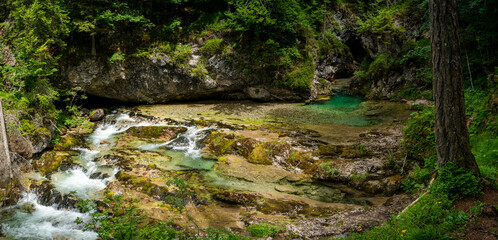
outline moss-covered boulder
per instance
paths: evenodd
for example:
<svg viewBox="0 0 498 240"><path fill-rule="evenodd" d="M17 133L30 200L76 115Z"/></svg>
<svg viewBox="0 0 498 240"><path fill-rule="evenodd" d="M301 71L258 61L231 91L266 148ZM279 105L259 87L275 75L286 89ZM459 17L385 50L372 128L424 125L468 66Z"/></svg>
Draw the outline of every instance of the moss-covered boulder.
<svg viewBox="0 0 498 240"><path fill-rule="evenodd" d="M43 175L49 174L54 172L58 170L62 163L65 161L66 165L71 165L73 162L73 158L76 154L75 152L69 151L51 151L45 153L37 160L33 161L32 166L33 164L34 169L38 171Z"/></svg>
<svg viewBox="0 0 498 240"><path fill-rule="evenodd" d="M83 141L81 137L75 136L70 134L68 134L64 136L56 143L56 145L54 146L54 150L61 151L65 151L70 150L74 147L82 143Z"/></svg>
<svg viewBox="0 0 498 240"><path fill-rule="evenodd" d="M276 161L282 164L285 164L285 160L289 158L288 157L290 152L291 145L286 142L269 142L265 143L259 144L253 149L248 159L249 162L257 164L262 164L269 165Z"/></svg>
<svg viewBox="0 0 498 240"><path fill-rule="evenodd" d="M168 141L174 138L179 134L188 130L184 127L158 126L139 126L137 127L132 127L128 129L125 133L130 136L146 140Z"/></svg>
<svg viewBox="0 0 498 240"><path fill-rule="evenodd" d="M218 157L227 154L234 154L242 156L248 158L251 154L255 148L258 142L254 139L250 138L246 138L242 136L231 133L226 133L217 131L212 133L204 140L204 144L206 144L206 150L212 154Z"/></svg>
<svg viewBox="0 0 498 240"><path fill-rule="evenodd" d="M259 145L255 147L251 153L248 159L249 162L256 164L270 165L274 162L271 159L271 155L269 149L266 149L263 145Z"/></svg>
<svg viewBox="0 0 498 240"><path fill-rule="evenodd" d="M311 155L311 153L292 150L289 155L287 161L290 166L301 169L307 174L311 174L315 173L320 166L316 162Z"/></svg>

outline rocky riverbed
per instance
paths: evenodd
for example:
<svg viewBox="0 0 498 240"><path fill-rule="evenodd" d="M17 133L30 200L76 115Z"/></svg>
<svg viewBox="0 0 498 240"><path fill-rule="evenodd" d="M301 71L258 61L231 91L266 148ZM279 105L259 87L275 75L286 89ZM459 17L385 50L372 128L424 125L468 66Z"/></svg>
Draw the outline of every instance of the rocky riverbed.
<svg viewBox="0 0 498 240"><path fill-rule="evenodd" d="M202 102L179 104L139 106L117 111L95 126L92 132L69 131L53 150L44 153L39 159L32 162L32 172L26 176L25 184L31 193L6 213L2 225L4 234L16 238L25 229L34 230L20 222L50 225L56 229L42 236L27 236L32 238L49 236L70 237L73 231L83 234L80 227L70 223L58 224L50 217L38 217L38 223L32 218L49 210L40 208L51 206L52 216L61 210L79 214L74 208L75 198L99 200L105 195L123 194L125 199L139 199L138 205L152 219L164 221L173 220L184 229L205 228L229 228L243 234L247 226L256 223L268 223L281 226L280 238L300 237L315 238L345 234L381 224L412 201L412 197L401 193L399 188L405 169L401 130L411 111L408 105L385 102L365 102L352 96L338 95L328 102L311 105L288 103L220 102ZM183 201L187 213L195 219L195 224L187 220L186 215L172 212L167 198L175 195L175 189L166 182L174 178L183 179L194 194ZM96 235L81 235L83 240ZM66 228L57 230L58 225Z"/></svg>

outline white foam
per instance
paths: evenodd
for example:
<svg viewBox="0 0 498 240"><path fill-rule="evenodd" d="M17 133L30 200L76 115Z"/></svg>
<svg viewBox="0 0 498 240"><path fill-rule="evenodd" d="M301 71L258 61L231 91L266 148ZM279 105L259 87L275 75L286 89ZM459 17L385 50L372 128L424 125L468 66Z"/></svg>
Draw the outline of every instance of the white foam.
<svg viewBox="0 0 498 240"><path fill-rule="evenodd" d="M14 239L72 239L79 240L88 239L90 240L97 239L98 234L92 231L83 231L83 226L74 222L78 218L87 223L90 219L89 214L66 210L58 210L54 207L45 206L38 204L37 199L35 194L29 193L31 194L25 194L24 198L18 203L18 206L25 204L32 204L33 206L34 212L30 213L16 212L13 218L1 224L3 232Z"/></svg>
<svg viewBox="0 0 498 240"><path fill-rule="evenodd" d="M51 178L53 185L61 192L65 194L75 193L74 195L80 198L85 199L91 199L97 197L97 194L107 186L104 180L98 179L90 179L89 175L81 168L76 168L69 171L63 173L59 172L52 175Z"/></svg>

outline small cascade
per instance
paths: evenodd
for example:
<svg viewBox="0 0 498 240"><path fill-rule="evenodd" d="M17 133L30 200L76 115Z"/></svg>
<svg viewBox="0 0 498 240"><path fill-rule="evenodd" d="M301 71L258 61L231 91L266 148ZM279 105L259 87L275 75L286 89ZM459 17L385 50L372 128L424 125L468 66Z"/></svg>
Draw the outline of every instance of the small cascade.
<svg viewBox="0 0 498 240"><path fill-rule="evenodd" d="M201 154L202 142L208 135L211 128L207 128L201 129L194 127L187 127L187 131L181 134L176 138L170 141L163 144L164 147L172 150L184 152L185 156L196 158L201 158Z"/></svg>
<svg viewBox="0 0 498 240"><path fill-rule="evenodd" d="M148 144L137 147L140 149L147 151L157 151L167 156L171 157L171 160L166 168L170 170L191 170L195 169L200 170L208 170L212 168L215 162L215 161L204 159L201 154L202 142L209 134L209 133L212 128L199 128L192 126L185 126L187 131L178 135L177 137L167 142L158 144Z"/></svg>
<svg viewBox="0 0 498 240"><path fill-rule="evenodd" d="M16 239L36 240L43 239L69 239L82 240L97 239L97 233L90 231L83 231L83 226L76 224L75 221L78 218L85 222L89 221L90 217L88 214L75 211L59 210L56 205L52 206L45 206L38 203L38 199L36 195L32 193L26 193L16 206L10 208L16 208L16 212L12 218L1 224L3 233Z"/></svg>
<svg viewBox="0 0 498 240"><path fill-rule="evenodd" d="M17 205L13 207L15 212L13 217L7 221L1 224L3 232L14 239L95 239L98 237L97 233L90 231L83 231L83 226L74 222L78 217L85 222L90 220L90 216L59 202L57 200L64 199L61 194L65 196L73 196L83 199L99 199L101 191L113 180L118 169L107 169L110 174L98 174L102 171L107 170L96 161L99 155L106 148L101 143L104 141L111 141L114 136L125 131L129 128L135 126L147 126L152 124L146 123L136 123L128 114L108 115L105 122L101 125L86 139L88 144L90 144L91 148L74 148L75 151L79 151L76 161L77 165L70 169L54 173L50 176L51 184L55 187L57 195L52 199L57 201L50 206L44 206L39 202L54 202L52 201L41 201L35 193L25 193L24 197ZM23 206L28 206L28 210L22 210ZM96 175L107 177L95 178ZM46 198L53 198L50 196L43 196Z"/></svg>

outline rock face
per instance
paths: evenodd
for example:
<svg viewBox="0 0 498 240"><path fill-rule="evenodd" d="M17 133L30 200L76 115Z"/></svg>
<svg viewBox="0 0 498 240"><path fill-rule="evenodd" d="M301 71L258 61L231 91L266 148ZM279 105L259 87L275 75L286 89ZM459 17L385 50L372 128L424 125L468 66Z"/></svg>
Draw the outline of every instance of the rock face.
<svg viewBox="0 0 498 240"><path fill-rule="evenodd" d="M68 66L63 73L70 87L81 86L87 94L100 97L108 98L124 102L136 102L155 103L173 101L204 99L244 99L253 98L259 100L294 100L308 98L309 91L305 89L300 91L292 91L275 87L270 84L264 84L264 80L242 74L233 65L217 55L213 56L208 59L206 68L210 71L208 75L202 76L194 76L188 69L172 63L171 56L157 54L147 58L131 58L111 64L104 59L96 58L87 58L73 65ZM190 56L189 67L196 67L198 56L195 52ZM250 88L262 85L266 86L257 93ZM272 97L271 95L280 97Z"/></svg>

